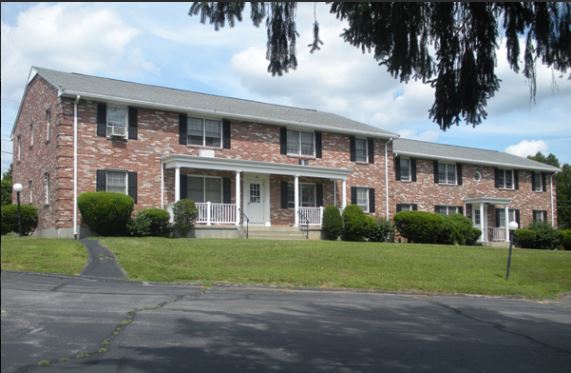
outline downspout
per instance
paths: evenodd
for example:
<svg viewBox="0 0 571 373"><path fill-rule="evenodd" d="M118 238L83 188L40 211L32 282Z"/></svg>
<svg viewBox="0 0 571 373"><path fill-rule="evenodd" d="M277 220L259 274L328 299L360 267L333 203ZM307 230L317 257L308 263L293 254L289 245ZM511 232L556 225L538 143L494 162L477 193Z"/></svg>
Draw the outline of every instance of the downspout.
<svg viewBox="0 0 571 373"><path fill-rule="evenodd" d="M389 191L388 170L388 144L394 139L390 138L389 140L385 142L384 150L385 166L385 200L386 218L387 222L390 218L389 207Z"/></svg>
<svg viewBox="0 0 571 373"><path fill-rule="evenodd" d="M551 210L551 219L552 225L555 229L555 219L554 204L553 185L553 179L555 176L557 172L556 172L552 174L550 178L550 190Z"/></svg>
<svg viewBox="0 0 571 373"><path fill-rule="evenodd" d="M77 95L74 104L74 111L73 134L73 228L74 240L79 238L78 234L77 217L78 213L77 212L78 209L77 204L77 165L78 151L77 140L78 114L77 105L80 99L80 95Z"/></svg>

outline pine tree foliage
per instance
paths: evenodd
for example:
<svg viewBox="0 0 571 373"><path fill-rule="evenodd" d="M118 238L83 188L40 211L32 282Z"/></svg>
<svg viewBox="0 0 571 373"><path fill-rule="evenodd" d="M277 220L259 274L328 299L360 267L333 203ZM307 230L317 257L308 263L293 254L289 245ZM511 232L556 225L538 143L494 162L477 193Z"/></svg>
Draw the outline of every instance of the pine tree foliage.
<svg viewBox="0 0 571 373"><path fill-rule="evenodd" d="M496 75L496 51L500 42L506 42L508 63L513 71L522 73L529 81L531 100L536 96L536 68L538 60L555 71L566 73L571 66L571 3L533 3L529 2L503 3L484 2L478 3L406 2L330 2L330 11L340 20L348 22L348 26L341 35L345 41L372 55L379 64L400 81L420 80L435 87L435 99L428 116L444 130L463 122L475 126L487 117L486 105L500 87L500 81ZM297 67L295 46L298 35L296 28L296 2L251 2L251 22L258 27L265 18L267 33L267 47L268 71L274 75L281 75ZM227 24L231 27L242 20L245 2L194 2L189 11L189 15L199 15L202 23L208 21L217 30ZM312 52L320 48L318 21L314 25L314 42L309 45Z"/></svg>

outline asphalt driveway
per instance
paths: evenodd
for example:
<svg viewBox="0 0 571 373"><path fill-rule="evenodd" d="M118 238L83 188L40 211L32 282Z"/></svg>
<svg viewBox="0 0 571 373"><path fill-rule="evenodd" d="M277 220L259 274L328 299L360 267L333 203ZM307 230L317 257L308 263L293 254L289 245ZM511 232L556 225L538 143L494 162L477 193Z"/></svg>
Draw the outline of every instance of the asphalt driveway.
<svg viewBox="0 0 571 373"><path fill-rule="evenodd" d="M322 291L299 291L234 287L215 287L207 289L199 287L149 284L89 278L48 276L2 272L1 346L2 372L53 372L68 371L97 372L237 372L248 371L428 372L568 372L571 365L571 301L540 302L497 298L409 295Z"/></svg>

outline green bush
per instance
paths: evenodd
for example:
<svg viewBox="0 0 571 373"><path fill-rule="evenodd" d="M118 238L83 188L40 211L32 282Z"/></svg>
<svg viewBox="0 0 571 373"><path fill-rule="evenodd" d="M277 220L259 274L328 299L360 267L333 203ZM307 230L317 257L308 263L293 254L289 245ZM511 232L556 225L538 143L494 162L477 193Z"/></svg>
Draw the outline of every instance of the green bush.
<svg viewBox="0 0 571 373"><path fill-rule="evenodd" d="M473 245L477 240L481 233L479 229L473 227L471 219L470 219L463 215L459 214L455 214L448 216L444 216L445 226L451 226L451 237L442 237L443 241L445 240L449 241L447 243L463 245Z"/></svg>
<svg viewBox="0 0 571 373"><path fill-rule="evenodd" d="M343 219L343 223L342 240L347 241L364 241L367 235L369 229L370 223L363 211L359 206L355 205L348 205L344 210L342 215Z"/></svg>
<svg viewBox="0 0 571 373"><path fill-rule="evenodd" d="M121 235L127 233L127 225L129 221L134 207L134 203L132 198L122 193L100 192L87 192L81 194L78 199L78 205L83 220L91 230L100 235L108 236Z"/></svg>
<svg viewBox="0 0 571 373"><path fill-rule="evenodd" d="M140 211L136 216L143 216L149 219L150 222L149 227L149 234L152 236L165 236L169 235L169 222L170 216L168 212L164 210L157 208L149 208Z"/></svg>
<svg viewBox="0 0 571 373"><path fill-rule="evenodd" d="M562 229L564 230L560 230L561 242L561 244L564 250L571 250L571 229Z"/></svg>
<svg viewBox="0 0 571 373"><path fill-rule="evenodd" d="M394 241L394 228L390 221L385 220L387 219L369 217L370 222L368 225L368 230L367 235L368 241L373 242L390 242Z"/></svg>
<svg viewBox="0 0 571 373"><path fill-rule="evenodd" d="M324 239L329 240L337 240L341 234L343 230L343 219L340 212L339 208L335 206L330 205L325 208L323 213L322 232Z"/></svg>
<svg viewBox="0 0 571 373"><path fill-rule="evenodd" d="M523 248L540 249L556 249L560 244L562 240L561 234L548 223L540 222L531 224L527 229L519 229L515 231L514 241L516 245Z"/></svg>
<svg viewBox="0 0 571 373"><path fill-rule="evenodd" d="M394 220L395 226L401 236L405 238L410 242L419 243L438 243L440 238L444 219L441 215L437 215L432 213L420 211L405 211L396 213Z"/></svg>
<svg viewBox="0 0 571 373"><path fill-rule="evenodd" d="M1 231L2 235L6 234L12 231L18 233L19 228L18 225L18 210L17 205L5 205L1 207ZM37 227L38 221L38 213L36 207L29 205L20 205L22 230L23 235L29 235Z"/></svg>
<svg viewBox="0 0 571 373"><path fill-rule="evenodd" d="M147 215L138 213L134 218L129 220L127 224L127 230L129 235L137 237L150 236L151 234L151 219Z"/></svg>
<svg viewBox="0 0 571 373"><path fill-rule="evenodd" d="M173 230L175 235L181 237L187 237L193 226L198 213L198 211L193 201L189 199L182 199L173 204L173 213L174 219Z"/></svg>

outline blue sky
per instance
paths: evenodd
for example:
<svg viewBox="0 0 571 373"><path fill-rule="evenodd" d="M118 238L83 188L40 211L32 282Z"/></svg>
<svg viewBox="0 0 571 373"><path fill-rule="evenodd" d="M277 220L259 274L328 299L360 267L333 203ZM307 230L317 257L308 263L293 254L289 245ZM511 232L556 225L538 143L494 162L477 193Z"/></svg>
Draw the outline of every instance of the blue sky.
<svg viewBox="0 0 571 373"><path fill-rule="evenodd" d="M405 85L392 78L367 54L343 42L339 36L344 25L328 13L328 7L322 4L317 5L317 15L321 26L322 50L310 55L307 46L311 41L313 17L313 4L301 4L298 10L298 69L280 77L273 77L266 72L265 47L266 39L265 28L256 28L248 22L216 32L210 25L201 25L197 17L188 17L189 3L81 3L73 4L1 3L1 99L2 173L6 170L11 161L10 133L31 65L216 94L329 111L398 133L405 137L442 143L509 151L519 155L533 154L538 150L555 153L562 162L571 163L571 81L543 66L538 68L538 90L535 104L530 104L528 85L524 77L511 72L507 66L503 44L498 51L498 75L502 80L500 91L489 101L487 121L476 127L461 126L442 132L427 116L433 101L433 89L416 81Z"/></svg>

